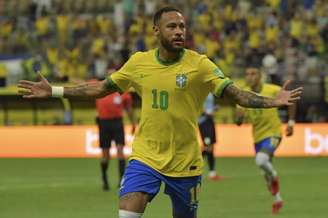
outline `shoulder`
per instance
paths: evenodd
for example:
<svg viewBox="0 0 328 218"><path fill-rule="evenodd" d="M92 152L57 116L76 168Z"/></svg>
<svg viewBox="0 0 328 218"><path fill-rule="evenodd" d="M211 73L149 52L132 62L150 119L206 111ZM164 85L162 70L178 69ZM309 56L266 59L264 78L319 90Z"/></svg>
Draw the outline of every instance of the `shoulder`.
<svg viewBox="0 0 328 218"><path fill-rule="evenodd" d="M184 50L185 54L185 56L186 58L184 59L190 62L196 64L194 63L198 64L202 61L208 59L208 57L206 55L200 54L197 52L193 50L187 49Z"/></svg>
<svg viewBox="0 0 328 218"><path fill-rule="evenodd" d="M131 70L131 69L135 69L139 67L138 66L146 61L152 60L153 54L154 56L154 52L153 50L149 50L144 52L138 51L132 54L129 58L125 63L124 65L127 67L130 67L130 72Z"/></svg>
<svg viewBox="0 0 328 218"><path fill-rule="evenodd" d="M183 50L185 51L185 55L188 59L197 60L199 61L203 59L207 59L208 57L206 55L200 54L197 52L193 50L187 49Z"/></svg>
<svg viewBox="0 0 328 218"><path fill-rule="evenodd" d="M131 55L129 60L132 61L130 60L134 61L138 61L141 60L146 57L150 55L148 54L152 52L152 50L148 50L150 51L146 51L144 52L138 51L134 53Z"/></svg>

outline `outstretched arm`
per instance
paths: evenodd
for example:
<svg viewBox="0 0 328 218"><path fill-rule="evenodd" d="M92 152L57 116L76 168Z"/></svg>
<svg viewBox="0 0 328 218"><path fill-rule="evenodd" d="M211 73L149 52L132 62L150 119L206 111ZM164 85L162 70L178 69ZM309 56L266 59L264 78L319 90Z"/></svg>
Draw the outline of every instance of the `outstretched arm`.
<svg viewBox="0 0 328 218"><path fill-rule="evenodd" d="M267 108L278 107L287 105L288 106L292 105L298 100L299 100L303 90L302 86L293 90L286 90L286 88L290 82L291 81L286 81L283 86L283 87L276 97L277 98L270 98L261 96L249 91L242 90L234 85L230 85L225 89L224 94L225 95L230 98L236 103L244 107L255 108Z"/></svg>
<svg viewBox="0 0 328 218"><path fill-rule="evenodd" d="M38 75L40 80L36 82L25 80L20 80L18 84L18 88L23 88L19 92L25 98L40 98L59 97L74 98L85 99L100 98L117 91L119 91L118 87L113 83L112 84L106 80L89 83L86 83L75 86L69 87L55 87L51 86L49 82L38 71Z"/></svg>

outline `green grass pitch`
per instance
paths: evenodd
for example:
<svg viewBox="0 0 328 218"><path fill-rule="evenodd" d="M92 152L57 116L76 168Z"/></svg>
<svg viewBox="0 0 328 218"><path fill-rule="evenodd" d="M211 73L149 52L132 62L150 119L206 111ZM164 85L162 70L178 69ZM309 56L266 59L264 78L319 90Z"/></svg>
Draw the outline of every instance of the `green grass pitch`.
<svg viewBox="0 0 328 218"><path fill-rule="evenodd" d="M112 160L109 171L111 187L111 192L102 192L101 187L98 159L0 159L0 218L117 218L118 205L117 190L117 159ZM208 181L204 173L198 218L259 218L274 217L271 213L271 197L265 187L264 181L252 158L218 158L217 163L217 169L225 179L218 182ZM276 158L274 163L281 178L281 192L284 199L285 205L280 214L275 216L281 218L328 218L328 158L321 158ZM149 204L143 218L171 218L171 205L168 197L161 191L157 197Z"/></svg>

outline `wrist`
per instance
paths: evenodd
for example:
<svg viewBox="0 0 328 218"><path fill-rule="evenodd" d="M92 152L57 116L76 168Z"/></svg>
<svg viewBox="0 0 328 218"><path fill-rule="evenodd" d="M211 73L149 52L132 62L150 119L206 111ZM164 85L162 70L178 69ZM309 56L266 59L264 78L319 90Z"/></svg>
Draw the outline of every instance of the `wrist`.
<svg viewBox="0 0 328 218"><path fill-rule="evenodd" d="M281 107L282 106L281 102L277 99L275 98L273 101L273 107Z"/></svg>
<svg viewBox="0 0 328 218"><path fill-rule="evenodd" d="M288 125L289 127L293 127L295 124L295 120L288 120Z"/></svg>
<svg viewBox="0 0 328 218"><path fill-rule="evenodd" d="M64 96L64 87L62 86L52 86L51 89L51 96L53 97L57 97L59 98Z"/></svg>

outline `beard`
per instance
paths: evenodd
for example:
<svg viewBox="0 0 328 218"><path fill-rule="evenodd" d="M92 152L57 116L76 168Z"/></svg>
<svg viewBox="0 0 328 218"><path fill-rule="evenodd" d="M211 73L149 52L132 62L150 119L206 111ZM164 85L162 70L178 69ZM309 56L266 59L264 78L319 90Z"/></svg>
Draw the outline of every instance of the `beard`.
<svg viewBox="0 0 328 218"><path fill-rule="evenodd" d="M174 43L172 43L168 40L162 37L160 37L160 42L163 47L168 51L171 52L180 52L184 49L184 45L180 47L174 47L173 44Z"/></svg>

